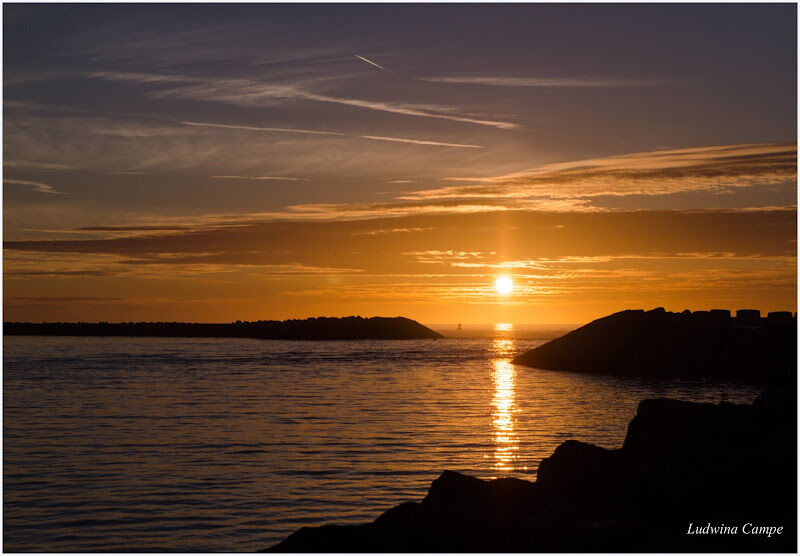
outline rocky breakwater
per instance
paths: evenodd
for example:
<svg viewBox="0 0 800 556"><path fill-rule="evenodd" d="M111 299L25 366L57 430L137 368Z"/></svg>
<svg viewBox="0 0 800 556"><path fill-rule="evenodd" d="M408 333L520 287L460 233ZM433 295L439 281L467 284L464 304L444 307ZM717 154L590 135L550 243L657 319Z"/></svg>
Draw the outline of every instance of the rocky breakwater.
<svg viewBox="0 0 800 556"><path fill-rule="evenodd" d="M796 397L776 388L765 392L752 405L702 404L665 399L642 400L621 448L610 450L577 441L566 441L540 465L536 482L507 478L486 481L449 471L436 478L422 502L406 502L382 514L374 522L358 525L332 525L302 528L268 551L281 552L605 552L635 551L796 552Z"/></svg>
<svg viewBox="0 0 800 556"><path fill-rule="evenodd" d="M236 321L232 323L134 322L113 323L105 322L92 323L84 322L49 322L35 323L5 322L3 328L3 335L111 336L156 337L199 337L298 340L433 339L443 338L441 334L413 320L402 317L385 318L381 317L363 318L359 316L341 317L323 317L277 321Z"/></svg>
<svg viewBox="0 0 800 556"><path fill-rule="evenodd" d="M691 377L711 376L762 384L795 382L796 376L797 322L790 312L774 312L763 318L756 310L739 310L734 318L727 310L668 312L661 308L649 311L626 310L594 321L563 336L516 357L513 363L543 369L631 376L656 377L672 376Z"/></svg>

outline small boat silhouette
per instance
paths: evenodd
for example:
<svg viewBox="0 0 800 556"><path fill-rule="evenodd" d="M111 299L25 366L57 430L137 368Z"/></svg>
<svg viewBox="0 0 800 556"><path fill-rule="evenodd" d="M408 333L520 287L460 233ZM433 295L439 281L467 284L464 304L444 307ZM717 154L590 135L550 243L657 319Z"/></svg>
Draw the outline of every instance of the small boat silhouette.
<svg viewBox="0 0 800 556"><path fill-rule="evenodd" d="M461 323L458 323L457 328L457 330L462 330L462 326Z"/></svg>

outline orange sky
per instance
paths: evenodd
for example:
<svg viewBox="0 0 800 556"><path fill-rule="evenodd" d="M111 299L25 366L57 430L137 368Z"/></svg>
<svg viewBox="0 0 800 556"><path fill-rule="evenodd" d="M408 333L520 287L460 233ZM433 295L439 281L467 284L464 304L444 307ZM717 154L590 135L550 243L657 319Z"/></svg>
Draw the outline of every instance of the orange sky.
<svg viewBox="0 0 800 556"><path fill-rule="evenodd" d="M3 235L3 311L5 320L222 321L357 315L405 316L427 323L581 323L625 308L797 310L796 5L381 5L363 9L358 5L8 5L4 6ZM497 295L493 283L500 274L512 277L515 287L510 296Z"/></svg>
<svg viewBox="0 0 800 556"><path fill-rule="evenodd" d="M796 310L796 210L765 210L562 212L502 211L470 213L439 213L382 218L181 224L179 229L139 230L128 227L98 230L98 239L7 241L5 260L6 320L161 320L226 321L238 319L291 318L313 315L403 315L428 323L449 322L580 323L623 308L664 306L669 310L754 307L763 310ZM511 295L501 297L493 288L498 275L510 275L516 285Z"/></svg>

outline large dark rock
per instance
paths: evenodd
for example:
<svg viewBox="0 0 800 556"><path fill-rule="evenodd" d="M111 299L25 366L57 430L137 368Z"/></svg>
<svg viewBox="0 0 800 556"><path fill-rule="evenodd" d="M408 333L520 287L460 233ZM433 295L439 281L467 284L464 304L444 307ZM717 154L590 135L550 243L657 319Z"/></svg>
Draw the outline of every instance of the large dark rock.
<svg viewBox="0 0 800 556"><path fill-rule="evenodd" d="M269 550L279 552L583 552L673 551L796 552L796 399L789 390L766 391L753 405L702 404L663 399L641 401L622 447L613 451L571 440L560 445L550 457L541 462L536 483L515 479L482 480L449 471L436 478L422 503L406 503L384 513L372 523L348 526L305 527ZM784 528L773 536L744 534L742 527L749 524ZM688 534L689 529L708 526L736 528L736 534Z"/></svg>
<svg viewBox="0 0 800 556"><path fill-rule="evenodd" d="M729 312L721 310L673 313L660 308L651 311L627 310L597 320L516 357L513 363L544 369L632 376L658 377L669 376L699 377L712 376L763 384L793 382L796 377L796 320L783 313L770 313L769 318L760 318L758 311L739 310L736 318L731 318Z"/></svg>

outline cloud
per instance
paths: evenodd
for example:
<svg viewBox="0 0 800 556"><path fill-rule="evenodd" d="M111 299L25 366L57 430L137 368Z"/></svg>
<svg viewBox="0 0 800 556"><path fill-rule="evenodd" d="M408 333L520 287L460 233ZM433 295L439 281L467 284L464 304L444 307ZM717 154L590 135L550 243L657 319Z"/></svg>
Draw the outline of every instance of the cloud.
<svg viewBox="0 0 800 556"><path fill-rule="evenodd" d="M660 305L697 308L755 306L791 307L796 297L796 211L755 211L669 211L582 213L508 212L411 214L402 217L362 220L250 222L233 225L223 220L201 220L189 229L167 229L155 222L140 235L89 239L5 241L3 272L9 296L86 296L89 288L102 288L104 296L138 297L150 315L164 307L163 298L207 300L235 295L254 298L233 308L230 301L218 301L219 310L230 310L237 319L255 303L260 311L280 311L289 295L303 310L318 314L330 310L400 311L412 304L437 307L434 313L450 305L497 305L492 285L498 271L513 274L516 287L513 303L540 311L542 303L599 304L618 306ZM43 307L47 301L29 301ZM164 314L177 314L172 306Z"/></svg>
<svg viewBox="0 0 800 556"><path fill-rule="evenodd" d="M77 168L65 164L17 160L3 160L3 167L28 169L45 170L52 170L56 171L61 170L73 170Z"/></svg>
<svg viewBox="0 0 800 556"><path fill-rule="evenodd" d="M401 104L350 98L345 98L316 94L303 94L301 98L323 102L335 103L369 109L417 117L441 119L492 127L507 130L516 129L521 126L513 122L481 119L454 114L455 109L438 105Z"/></svg>
<svg viewBox="0 0 800 556"><path fill-rule="evenodd" d="M224 179L231 179L254 180L275 180L298 181L303 181L303 178L290 177L276 176L247 176L225 175L216 175L211 178Z"/></svg>
<svg viewBox="0 0 800 556"><path fill-rule="evenodd" d="M497 177L469 179L480 183L409 192L400 196L400 200L429 200L483 198L501 198L521 200L544 197L566 200L584 200L599 196L666 195L696 191L721 191L747 187L767 187L796 180L797 144L766 143L678 149L638 153L543 166L529 170ZM466 178L449 178L460 181Z"/></svg>
<svg viewBox="0 0 800 556"><path fill-rule="evenodd" d="M512 122L478 118L460 114L455 107L430 104L411 104L369 100L336 96L318 93L307 89L307 83L302 82L268 83L246 79L219 79L195 77L176 74L155 74L103 71L105 72L89 72L89 77L98 79L161 86L148 94L156 98L180 98L222 103L248 107L277 105L296 99L350 106L371 110L424 118L441 119L503 129L517 129L519 125Z"/></svg>
<svg viewBox="0 0 800 556"><path fill-rule="evenodd" d="M65 46L66 55L89 56L92 61L114 66L134 64L139 67L156 67L160 68L183 67L188 64L232 62L240 66L260 66L292 63L292 67L336 63L345 68L352 64L352 47L342 44L336 45L327 40L325 46L312 46L298 35L296 40L285 40L272 17L268 22L261 18L209 21L200 24L192 17L185 17L178 21L167 18L163 21L151 14L143 15L131 14L132 17L107 19L102 26L96 26L70 39Z"/></svg>
<svg viewBox="0 0 800 556"><path fill-rule="evenodd" d="M491 178L441 178L470 184L403 192L390 201L375 203L316 203L290 205L282 211L252 216L301 220L368 219L388 216L398 217L420 213L429 214L521 211L572 212L600 212L614 210L631 210L613 199L634 199L641 206L644 200L704 193L703 205L693 204L702 208L725 208L741 211L772 209L786 209L793 210L793 206L772 206L740 204L747 201L717 202L720 193L771 188L775 186L790 187L796 180L796 144L749 144L657 151L547 165L529 170ZM403 183L410 180L396 180L392 183Z"/></svg>
<svg viewBox="0 0 800 556"><path fill-rule="evenodd" d="M182 124L190 126L249 131L266 132L291 133L322 135L347 136L347 134L335 132L315 130L287 128L264 127L204 122L183 121Z"/></svg>
<svg viewBox="0 0 800 556"><path fill-rule="evenodd" d="M434 171L452 173L469 162L478 167L485 163L495 167L495 159L480 144L431 135L390 137L380 133L367 133L372 139L331 130L283 128L209 121L165 122L159 117L128 116L118 118L50 115L44 116L15 113L4 115L4 158L12 164L6 166L6 177L49 181L42 176L11 174L9 169L58 171L67 170L122 174L167 174L312 177L324 175L331 180L352 179L357 172L362 180L385 181L388 177L407 174L410 164L420 176L430 175ZM440 151L434 159L428 152L432 150ZM109 184L118 182L110 177ZM467 158L465 153L477 153Z"/></svg>
<svg viewBox="0 0 800 556"><path fill-rule="evenodd" d="M446 214L497 212L518 210L537 211L581 211L581 205L589 202L580 200L560 200L548 199L524 200L493 199L486 197L481 199L419 199L399 202L338 204L324 203L290 205L281 215L287 218L327 220L377 218L389 216L396 217L417 214Z"/></svg>
<svg viewBox="0 0 800 556"><path fill-rule="evenodd" d="M34 181L11 179L7 178L3 178L3 183L28 186L33 188L33 190L41 193L60 194L65 194L65 193L57 191L51 186L47 184L39 182Z"/></svg>
<svg viewBox="0 0 800 556"><path fill-rule="evenodd" d="M361 220L279 220L268 222L231 222L220 218L199 220L193 225L184 221L185 228L171 228L165 223L151 221L150 225L106 227L111 231L136 230L150 233L134 236L88 239L4 241L5 252L89 253L157 260L164 264L178 264L187 257L208 262L246 264L303 264L316 267L359 268L367 270L382 266L404 268L410 257L448 257L460 262L546 261L550 259L585 262L587 256L597 263L597 257L637 258L654 257L679 257L711 260L716 258L780 256L794 256L796 249L796 210L768 211L664 211L585 213L526 212L518 211L471 213L413 213L396 218L384 217Z"/></svg>
<svg viewBox="0 0 800 556"><path fill-rule="evenodd" d="M420 145L426 145L447 147L466 148L485 148L478 145L449 143L412 139L391 137L363 135L359 137L366 139L382 141L399 142Z"/></svg>
<svg viewBox="0 0 800 556"><path fill-rule="evenodd" d="M425 232L434 229L429 227L427 228L417 227L415 228L400 228L384 229L380 229L365 231L353 232L352 236L353 235L375 235L395 233L412 233Z"/></svg>
<svg viewBox="0 0 800 556"><path fill-rule="evenodd" d="M75 302L92 302L119 301L125 298L117 297L86 297L82 296L66 297L42 296L16 296L12 299L26 301L43 302L47 303L52 302L64 302L68 303Z"/></svg>
<svg viewBox="0 0 800 556"><path fill-rule="evenodd" d="M397 142L420 145L463 148L485 148L478 145L451 143L425 140L405 138L351 134L338 132L285 128L263 127L228 124L201 122L188 122L182 122L182 124L192 126L261 132L279 132L336 136L343 137L354 137L377 141L382 141Z"/></svg>
<svg viewBox="0 0 800 556"><path fill-rule="evenodd" d="M129 225L125 226L89 226L77 228L76 231L81 232L87 231L94 232L125 231L145 231L149 232L156 231L168 231L187 230L192 228L188 226L170 225Z"/></svg>
<svg viewBox="0 0 800 556"><path fill-rule="evenodd" d="M585 78L552 78L530 77L525 78L515 77L485 76L444 76L442 77L433 77L419 78L425 81L443 83L464 84L503 87L556 87L585 88L634 87L649 87L668 84L664 81L641 79L607 79Z"/></svg>

